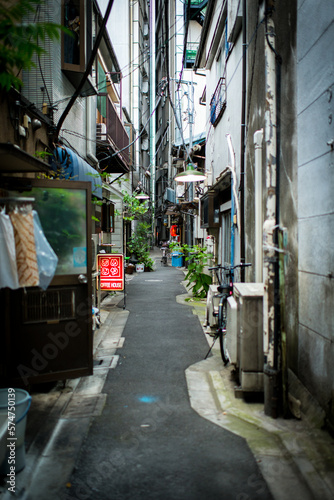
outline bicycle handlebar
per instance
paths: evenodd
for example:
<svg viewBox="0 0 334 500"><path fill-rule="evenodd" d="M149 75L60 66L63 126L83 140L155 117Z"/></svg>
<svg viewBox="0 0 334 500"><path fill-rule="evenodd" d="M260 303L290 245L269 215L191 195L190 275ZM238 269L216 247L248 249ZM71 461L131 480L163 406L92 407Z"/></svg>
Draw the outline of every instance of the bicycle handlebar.
<svg viewBox="0 0 334 500"><path fill-rule="evenodd" d="M223 266L220 264L216 266L212 267L209 267L208 270L213 270L222 269L227 271L232 270L236 268L248 267L252 265L251 263L242 263L232 266Z"/></svg>

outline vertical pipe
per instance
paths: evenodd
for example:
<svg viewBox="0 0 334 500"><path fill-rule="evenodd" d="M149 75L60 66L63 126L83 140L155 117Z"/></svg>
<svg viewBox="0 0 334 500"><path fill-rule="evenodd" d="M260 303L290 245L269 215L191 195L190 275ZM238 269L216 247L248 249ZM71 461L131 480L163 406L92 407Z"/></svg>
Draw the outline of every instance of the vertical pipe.
<svg viewBox="0 0 334 500"><path fill-rule="evenodd" d="M262 242L263 238L262 233L263 224L262 219L262 151L263 129L254 132L255 158L255 280L257 283L261 283L263 279L263 273Z"/></svg>
<svg viewBox="0 0 334 500"><path fill-rule="evenodd" d="M246 7L247 1L243 0L242 25L243 50L242 65L242 99L241 122L241 129L240 174L240 225L239 229L240 239L240 256L241 262L245 262L245 232L244 193L245 161L245 152L246 112L246 72L247 36ZM241 274L241 280L245 281L245 271L242 267Z"/></svg>
<svg viewBox="0 0 334 500"><path fill-rule="evenodd" d="M264 409L266 414L273 417L277 417L278 405L278 395L277 386L278 378L276 362L277 358L277 345L275 332L277 307L275 305L276 299L275 295L277 274L277 255L275 247L276 209L277 203L276 196L277 178L276 174L277 136L277 126L276 81L275 34L275 26L272 18L267 16L266 23L265 55L266 106L265 111L266 170L266 213L263 227L264 257L263 274L265 291L264 298L263 317L264 351L265 362L264 371L264 394L265 402Z"/></svg>
<svg viewBox="0 0 334 500"><path fill-rule="evenodd" d="M233 176L231 176L231 240L230 259L230 263L232 267L234 264L235 242L235 227L234 223L235 209L235 204L233 192L234 191Z"/></svg>
<svg viewBox="0 0 334 500"><path fill-rule="evenodd" d="M188 105L189 121L189 150L191 154L193 145L193 135L194 113L194 94L193 73L191 69L191 81L188 85L189 107ZM191 247L194 243L194 221L192 216L188 216L189 220L189 232L190 234L189 239ZM190 183L189 190L189 196L191 202L194 197L194 183Z"/></svg>
<svg viewBox="0 0 334 500"><path fill-rule="evenodd" d="M152 117L150 121L150 160L151 182L151 187L150 192L151 200L152 234L152 247L155 243L155 178L156 171L155 166L155 121L154 117L155 101L156 78L155 71L156 54L155 41L155 0L150 0L150 48L151 52L150 63L150 113Z"/></svg>
<svg viewBox="0 0 334 500"><path fill-rule="evenodd" d="M235 154L233 149L232 142L230 134L226 134L227 141L231 160L231 164L230 168L231 172L231 254L230 259L232 267L234 264L235 239L235 225L234 221L235 211L235 206L237 202L236 195L236 186L235 163ZM240 230L240 226L238 229Z"/></svg>

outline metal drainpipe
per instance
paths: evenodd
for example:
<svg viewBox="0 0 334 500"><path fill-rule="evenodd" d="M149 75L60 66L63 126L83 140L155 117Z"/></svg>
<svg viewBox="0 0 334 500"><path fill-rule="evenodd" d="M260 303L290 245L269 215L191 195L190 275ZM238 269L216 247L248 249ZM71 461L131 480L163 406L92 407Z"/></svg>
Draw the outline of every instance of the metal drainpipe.
<svg viewBox="0 0 334 500"><path fill-rule="evenodd" d="M150 48L151 52L150 65L150 113L154 115L150 121L150 160L151 182L151 200L152 234L152 246L155 246L155 172L156 174L155 165L155 115L153 114L155 106L155 90L156 86L155 63L156 54L155 53L155 0L151 0L149 5L150 13Z"/></svg>
<svg viewBox="0 0 334 500"><path fill-rule="evenodd" d="M278 178L277 173L277 156L279 152L279 144L277 144L277 79L276 66L277 54L275 50L275 26L272 18L268 17L266 21L265 58L266 98L265 125L266 159L266 213L263 228L264 256L263 273L265 292L264 297L263 314L264 348L265 363L264 370L264 413L274 418L278 416L279 399L278 341L279 331L279 303L277 247L278 196L277 187Z"/></svg>
<svg viewBox="0 0 334 500"><path fill-rule="evenodd" d="M226 134L227 141L231 160L231 168L230 166L231 174L231 243L230 256L230 260L232 267L234 264L235 242L235 225L234 221L235 215L235 207L237 199L235 195L236 194L235 175L235 154L233 148L230 134Z"/></svg>
<svg viewBox="0 0 334 500"><path fill-rule="evenodd" d="M263 283L263 270L262 245L263 237L262 230L263 232L262 211L262 153L263 129L262 129L255 132L253 138L254 138L255 154L255 282L259 283Z"/></svg>
<svg viewBox="0 0 334 500"><path fill-rule="evenodd" d="M243 48L242 69L242 99L241 122L241 145L240 168L240 225L239 229L240 239L240 258L241 262L245 262L245 236L244 231L245 227L244 200L244 193L245 161L245 152L246 112L246 67L247 63L246 59L247 39L246 4L246 0L243 0L242 27L242 38L243 36L242 44ZM241 281L245 281L245 269L241 268Z"/></svg>

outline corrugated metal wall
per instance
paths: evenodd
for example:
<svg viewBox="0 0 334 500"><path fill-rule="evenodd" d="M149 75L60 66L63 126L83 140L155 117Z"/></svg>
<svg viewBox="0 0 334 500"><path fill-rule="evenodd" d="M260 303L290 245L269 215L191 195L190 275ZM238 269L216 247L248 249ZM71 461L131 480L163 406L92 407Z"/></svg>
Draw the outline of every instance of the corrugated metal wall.
<svg viewBox="0 0 334 500"><path fill-rule="evenodd" d="M24 84L23 95L30 101L41 111L43 107L43 102L47 103L48 107L52 108L53 121L56 125L75 89L61 70L61 40L50 41L50 39L46 39L44 45L46 53L34 59L35 67L29 71L23 71L23 82ZM63 125L61 132L61 136L67 139L69 145L82 156L86 156L86 102L87 98L78 98L72 108ZM27 20L29 22L53 22L61 25L61 0L47 0L45 4L38 6L36 13L32 13ZM70 130L70 133L64 131ZM44 91L40 90L44 87Z"/></svg>

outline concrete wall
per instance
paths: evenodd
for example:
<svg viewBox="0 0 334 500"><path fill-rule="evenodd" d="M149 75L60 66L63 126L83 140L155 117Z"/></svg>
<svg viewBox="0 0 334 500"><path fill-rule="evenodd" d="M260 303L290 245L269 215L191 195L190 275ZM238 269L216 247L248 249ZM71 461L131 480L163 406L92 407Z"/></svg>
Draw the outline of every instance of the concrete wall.
<svg viewBox="0 0 334 500"><path fill-rule="evenodd" d="M240 32L236 36L234 46L226 62L222 64L221 59L225 60L225 39L224 30L227 11L223 14L225 2L217 2L216 8L213 14L205 49L206 57L209 62L207 67L206 112L207 141L206 146L206 170L211 171L210 180L211 185L215 184L223 171L232 163L227 141L226 134L230 134L233 147L237 182L237 191L239 200L240 170L241 120L242 84L242 66L240 62L242 58L242 37ZM226 88L226 109L217 125L213 126L210 121L210 103L221 76L225 76ZM240 249L239 228L235 227L235 242L234 263L240 263ZM222 250L220 246L220 239L218 230L209 230L216 237L218 262L221 262ZM221 54L218 59L218 54L221 49Z"/></svg>
<svg viewBox="0 0 334 500"><path fill-rule="evenodd" d="M298 358L297 373L298 377L325 410L329 419L334 423L334 324L333 303L334 299L333 268L334 200L333 194L334 182L333 166L334 158L333 148L327 143L334 139L333 117L334 113L334 74L333 70L334 4L331 0L323 0L317 3L310 0L298 0L298 11L297 70L298 100L298 195L299 271L298 275L299 301Z"/></svg>
<svg viewBox="0 0 334 500"><path fill-rule="evenodd" d="M286 229L287 241L284 275L285 282L282 300L285 305L285 317L282 324L282 330L287 334L287 353L289 366L296 366L298 349L298 315L298 277L297 214L297 140L296 117L296 2L284 0L278 3L273 15L276 37L276 51L282 57L281 70L281 87L280 96L281 110L279 117L281 125L279 183L279 226ZM248 34L247 69L247 92L246 115L247 126L246 141L245 190L245 230L246 260L253 263L248 279L255 280L255 203L260 200L262 204L262 218L258 221L261 228L265 219L266 207L266 175L265 114L266 108L264 51L266 42L265 37L264 2L258 10L257 6L248 6L247 15ZM262 159L262 194L255 192L255 160L254 133L262 128L264 133Z"/></svg>

